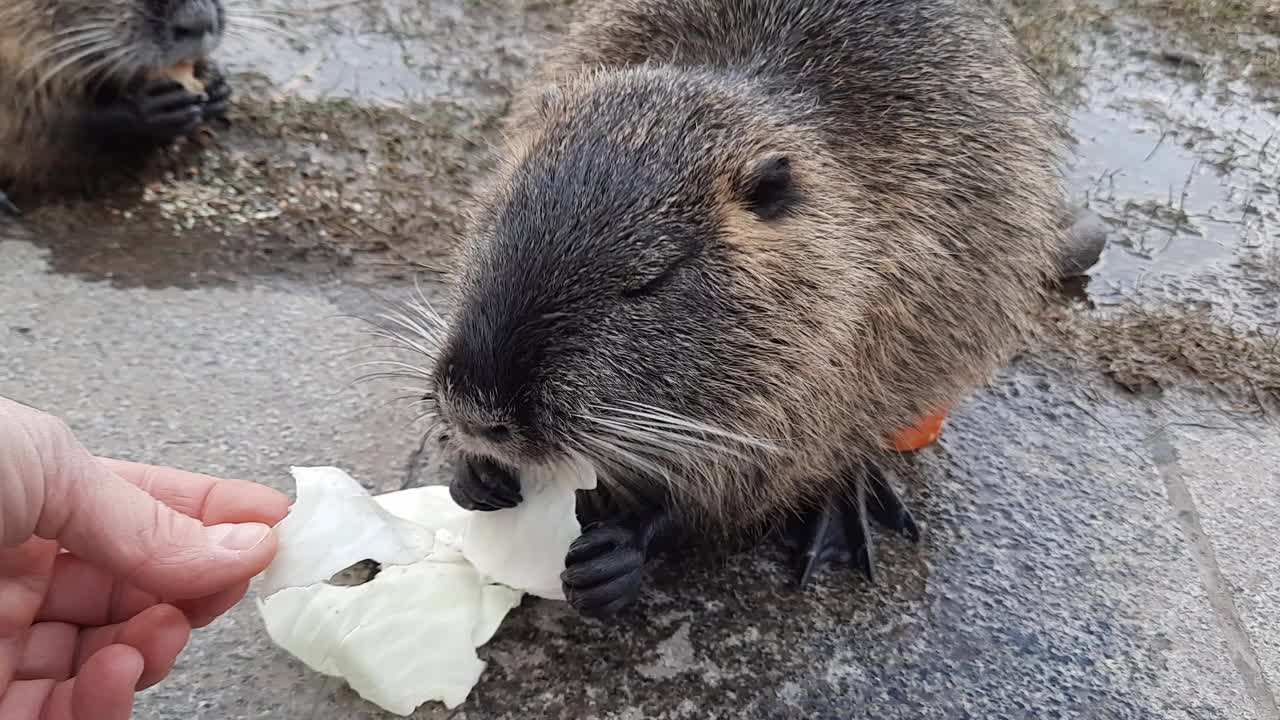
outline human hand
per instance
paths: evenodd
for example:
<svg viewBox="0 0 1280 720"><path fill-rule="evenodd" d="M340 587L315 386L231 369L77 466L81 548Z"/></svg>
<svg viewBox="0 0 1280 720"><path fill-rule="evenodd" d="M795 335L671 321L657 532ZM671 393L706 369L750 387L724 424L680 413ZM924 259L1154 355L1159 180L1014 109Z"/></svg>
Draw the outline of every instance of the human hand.
<svg viewBox="0 0 1280 720"><path fill-rule="evenodd" d="M251 578L265 569L276 552L276 538L269 528L287 514L289 499L275 490L249 482L220 479L179 470L94 457L83 448L61 420L0 397L0 719L15 720L128 720L135 693L165 678L193 629L208 624L243 598Z"/></svg>

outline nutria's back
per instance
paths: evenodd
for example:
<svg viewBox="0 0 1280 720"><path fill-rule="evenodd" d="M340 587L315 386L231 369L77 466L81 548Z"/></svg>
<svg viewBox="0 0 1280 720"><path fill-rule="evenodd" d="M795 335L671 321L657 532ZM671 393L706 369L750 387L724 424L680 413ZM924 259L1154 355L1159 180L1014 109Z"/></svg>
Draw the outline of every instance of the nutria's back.
<svg viewBox="0 0 1280 720"><path fill-rule="evenodd" d="M883 437L988 380L1028 329L1062 238L1061 124L1043 87L1020 59L1006 30L974 4L944 0L602 0L588 6L512 114L503 165L483 191L461 260L459 309L437 368L436 400L457 451L520 466L563 452L582 452L597 462L607 481L641 489L656 483L675 494L674 505L708 519L739 526L827 495L837 469L878 453Z"/></svg>

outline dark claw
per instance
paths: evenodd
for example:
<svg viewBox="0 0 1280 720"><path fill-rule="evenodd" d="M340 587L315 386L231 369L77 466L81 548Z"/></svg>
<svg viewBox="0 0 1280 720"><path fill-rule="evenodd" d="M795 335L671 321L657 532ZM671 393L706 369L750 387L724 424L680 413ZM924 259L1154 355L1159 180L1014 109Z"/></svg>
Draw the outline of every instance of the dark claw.
<svg viewBox="0 0 1280 720"><path fill-rule="evenodd" d="M14 216L18 216L21 215L21 211L17 206L13 204L4 192L0 190L0 212L4 212Z"/></svg>
<svg viewBox="0 0 1280 720"><path fill-rule="evenodd" d="M469 459L458 462L453 480L450 485L450 495L457 504L465 509L476 511L492 511L513 508L520 504L522 497L519 480L513 472L491 461Z"/></svg>
<svg viewBox="0 0 1280 720"><path fill-rule="evenodd" d="M642 586L645 554L636 531L617 525L601 525L587 530L573 542L566 557L566 568L560 575L568 602L582 615L599 619L608 618L630 605L638 598Z"/></svg>
<svg viewBox="0 0 1280 720"><path fill-rule="evenodd" d="M822 509L809 512L785 528L783 539L793 550L797 567L797 589L806 587L820 565L833 560L850 566L861 573L871 581L875 581L874 545L871 537L868 518L889 529L902 532L915 542L920 536L918 525L882 471L874 465L868 465L847 473L848 484L829 500Z"/></svg>
<svg viewBox="0 0 1280 720"><path fill-rule="evenodd" d="M646 563L653 552L667 545L673 539L675 526L671 515L664 511L659 511L645 517L624 522L617 520L587 524L566 555L566 569L560 574L567 600L576 611L585 616L603 620L614 616L631 606L639 597L644 585Z"/></svg>
<svg viewBox="0 0 1280 720"><path fill-rule="evenodd" d="M911 514L893 488L890 482L881 469L875 465L866 465L867 490L864 500L865 508L879 524L889 529L904 533L914 542L918 542L920 535L919 527Z"/></svg>
<svg viewBox="0 0 1280 720"><path fill-rule="evenodd" d="M867 497L868 490L865 475L855 483L854 497L847 503L843 518L843 528L850 555L850 565L863 574L869 582L875 583L874 558L874 547L867 521L868 513Z"/></svg>
<svg viewBox="0 0 1280 720"><path fill-rule="evenodd" d="M831 524L832 516L840 512L828 502L811 520L805 529L807 536L807 541L801 546L799 575L797 581L798 587L805 587L818 567L827 560L832 552L839 552L838 546L829 545L826 540Z"/></svg>

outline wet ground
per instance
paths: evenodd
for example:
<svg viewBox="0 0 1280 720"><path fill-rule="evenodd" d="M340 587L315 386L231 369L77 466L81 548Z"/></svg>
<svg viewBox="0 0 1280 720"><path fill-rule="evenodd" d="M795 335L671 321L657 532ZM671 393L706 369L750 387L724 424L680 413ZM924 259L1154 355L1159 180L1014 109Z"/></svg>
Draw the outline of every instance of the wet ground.
<svg viewBox="0 0 1280 720"><path fill-rule="evenodd" d="M927 526L921 545L882 539L879 585L830 571L810 593L792 594L777 554L662 567L638 612L614 627L578 620L553 603L526 602L483 653L491 665L468 703L452 714L427 704L420 718L714 718L719 717L1280 719L1280 432L1280 8L1267 0L1119 0L1104 4L1017 0L1012 15L1038 64L1072 106L1080 156L1069 181L1108 235L1103 260L1045 316L1045 339L955 413L939 445L922 453L905 493ZM35 212L0 227L0 393L59 413L100 453L262 480L287 489L289 464L341 464L378 491L438 479L434 459L420 450L409 412L384 388L350 385L366 339L348 315L369 313L420 275L428 291L460 225L459 200L485 164L483 147L533 58L563 28L568 3L527 0L387 0L323 3L294 3L288 31L233 41L226 51L241 94L233 121L198 163L182 162L143 192ZM337 681L317 677L270 644L251 605L197 636L170 680L141 697L138 718L384 718Z"/></svg>

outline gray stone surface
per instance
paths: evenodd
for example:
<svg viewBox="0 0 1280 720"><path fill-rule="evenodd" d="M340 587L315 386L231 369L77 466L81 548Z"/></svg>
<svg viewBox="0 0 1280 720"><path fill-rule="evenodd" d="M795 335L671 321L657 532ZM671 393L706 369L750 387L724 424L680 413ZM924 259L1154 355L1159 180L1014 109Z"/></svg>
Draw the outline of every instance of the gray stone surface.
<svg viewBox="0 0 1280 720"><path fill-rule="evenodd" d="M1275 498L1277 435L1260 425L1250 435L1164 430L1228 584L1208 587L1197 554L1202 548L1185 535L1150 438L1166 424L1167 402L1121 397L1099 379L1041 358L1019 361L996 385L956 411L939 446L927 451L903 483L927 528L917 548L897 538L881 538L880 583L873 587L850 573L829 571L814 590L798 596L785 588L787 575L774 549L714 562L691 560L664 564L655 572L655 587L636 612L613 627L580 620L555 603L526 602L483 653L491 667L457 718L571 718L854 717L858 718L1073 717L1276 719L1266 704L1276 673ZM334 354L364 341L343 314L373 307L360 289L247 283L240 289L120 289L47 273L41 252L21 241L0 242L0 392L64 415L94 451L260 480L288 488L288 464L338 462L380 490L398 486L417 444L395 409L374 410L384 397L346 388L351 360ZM337 681L317 677L270 644L251 605L243 604L224 620L197 635L169 680L140 697L139 718L384 718ZM1213 593L1229 593L1241 617L1239 634L1226 631ZM1239 660L1261 655L1260 676L1247 679ZM442 707L427 705L416 717L446 717Z"/></svg>

